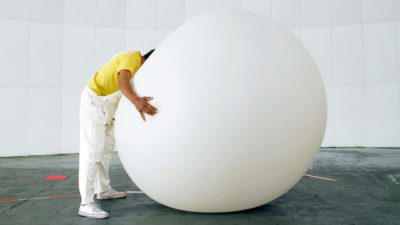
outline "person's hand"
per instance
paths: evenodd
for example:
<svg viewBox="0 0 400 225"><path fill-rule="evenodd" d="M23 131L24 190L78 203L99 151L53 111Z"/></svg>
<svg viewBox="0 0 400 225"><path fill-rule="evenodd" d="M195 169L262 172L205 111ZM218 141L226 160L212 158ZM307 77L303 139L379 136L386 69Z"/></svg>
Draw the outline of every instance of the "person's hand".
<svg viewBox="0 0 400 225"><path fill-rule="evenodd" d="M153 100L153 97L139 97L134 103L134 104L136 108L139 112L143 120L146 121L145 114L147 114L152 116L156 114L158 110L147 101Z"/></svg>

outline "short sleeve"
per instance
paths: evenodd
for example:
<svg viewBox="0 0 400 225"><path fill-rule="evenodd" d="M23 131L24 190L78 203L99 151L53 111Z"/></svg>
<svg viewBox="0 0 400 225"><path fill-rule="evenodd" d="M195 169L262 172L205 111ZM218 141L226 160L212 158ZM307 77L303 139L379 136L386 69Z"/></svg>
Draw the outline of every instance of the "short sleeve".
<svg viewBox="0 0 400 225"><path fill-rule="evenodd" d="M140 59L136 54L126 54L119 59L117 69L117 73L118 73L122 70L126 70L130 71L132 75L131 76L133 77L135 73L141 64Z"/></svg>

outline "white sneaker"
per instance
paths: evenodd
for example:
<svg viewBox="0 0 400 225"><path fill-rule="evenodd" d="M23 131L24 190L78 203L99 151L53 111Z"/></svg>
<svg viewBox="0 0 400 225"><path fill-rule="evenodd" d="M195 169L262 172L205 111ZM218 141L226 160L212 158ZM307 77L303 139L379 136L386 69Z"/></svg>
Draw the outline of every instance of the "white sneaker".
<svg viewBox="0 0 400 225"><path fill-rule="evenodd" d="M90 218L107 218L109 217L109 213L106 212L101 209L94 203L90 203L90 204L81 205L78 213L81 217L82 216Z"/></svg>
<svg viewBox="0 0 400 225"><path fill-rule="evenodd" d="M97 197L95 197L99 200L111 199L120 198L125 198L126 196L126 192L119 192L113 189L111 189L107 191L102 193L97 194Z"/></svg>

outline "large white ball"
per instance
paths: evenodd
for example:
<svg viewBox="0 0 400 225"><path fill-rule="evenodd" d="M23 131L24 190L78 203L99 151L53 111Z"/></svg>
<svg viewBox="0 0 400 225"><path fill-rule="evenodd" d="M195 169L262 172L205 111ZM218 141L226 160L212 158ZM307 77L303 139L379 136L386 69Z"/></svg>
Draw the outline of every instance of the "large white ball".
<svg viewBox="0 0 400 225"><path fill-rule="evenodd" d="M135 76L133 83L137 93L143 96L154 96L153 104L160 110L157 115L143 122L135 108L126 98L122 98L116 114L116 139L122 164L132 180L150 197L160 203L176 209L199 212L227 212L248 209L265 204L284 194L302 177L317 153L323 138L326 121L326 96L319 72L311 56L303 46L291 33L275 22L261 15L241 10L227 10L207 13L188 21L171 34L157 49Z"/></svg>

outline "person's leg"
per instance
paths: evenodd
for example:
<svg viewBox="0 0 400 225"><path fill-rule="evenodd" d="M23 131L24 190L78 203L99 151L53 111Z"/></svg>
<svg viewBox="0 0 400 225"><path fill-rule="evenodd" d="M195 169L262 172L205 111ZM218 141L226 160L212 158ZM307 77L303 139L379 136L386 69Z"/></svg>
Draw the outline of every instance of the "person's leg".
<svg viewBox="0 0 400 225"><path fill-rule="evenodd" d="M98 151L104 147L105 131L102 132L101 126L99 126L88 121L89 122L81 122L81 126L80 130L81 132L79 163L79 188L81 196L81 204L86 204L93 203L94 191L94 183L95 179L101 159L101 152Z"/></svg>
<svg viewBox="0 0 400 225"><path fill-rule="evenodd" d="M97 195L97 199L121 198L126 197L126 192L118 192L113 189L110 184L110 178L109 174L110 164L115 146L114 129L114 117L121 95L122 94L118 91L104 98L103 99L103 108L106 120L105 131L105 138L104 149L101 155L101 160L97 167L97 178L95 184L95 188Z"/></svg>
<svg viewBox="0 0 400 225"><path fill-rule="evenodd" d="M122 198L126 197L126 192L122 192L114 190L111 186L110 183L109 170L115 144L114 133L114 118L106 126L105 150L102 156L101 164L98 165L98 171L96 187L97 199L101 200L108 199Z"/></svg>
<svg viewBox="0 0 400 225"><path fill-rule="evenodd" d="M115 141L113 132L114 124L112 120L111 122L110 122L106 124L105 135L105 141L104 150L102 154L101 160L97 166L97 173L95 185L95 190L96 194L102 193L108 191L112 189L110 184L109 169L111 160L113 155L113 151L115 146Z"/></svg>
<svg viewBox="0 0 400 225"><path fill-rule="evenodd" d="M79 189L81 197L81 205L79 211L79 215L94 218L106 218L110 215L98 208L94 203L94 182L97 171L97 164L99 163L101 156L101 152L103 151L105 143L105 126L97 105L86 89L81 96L80 115L80 144L79 167Z"/></svg>

